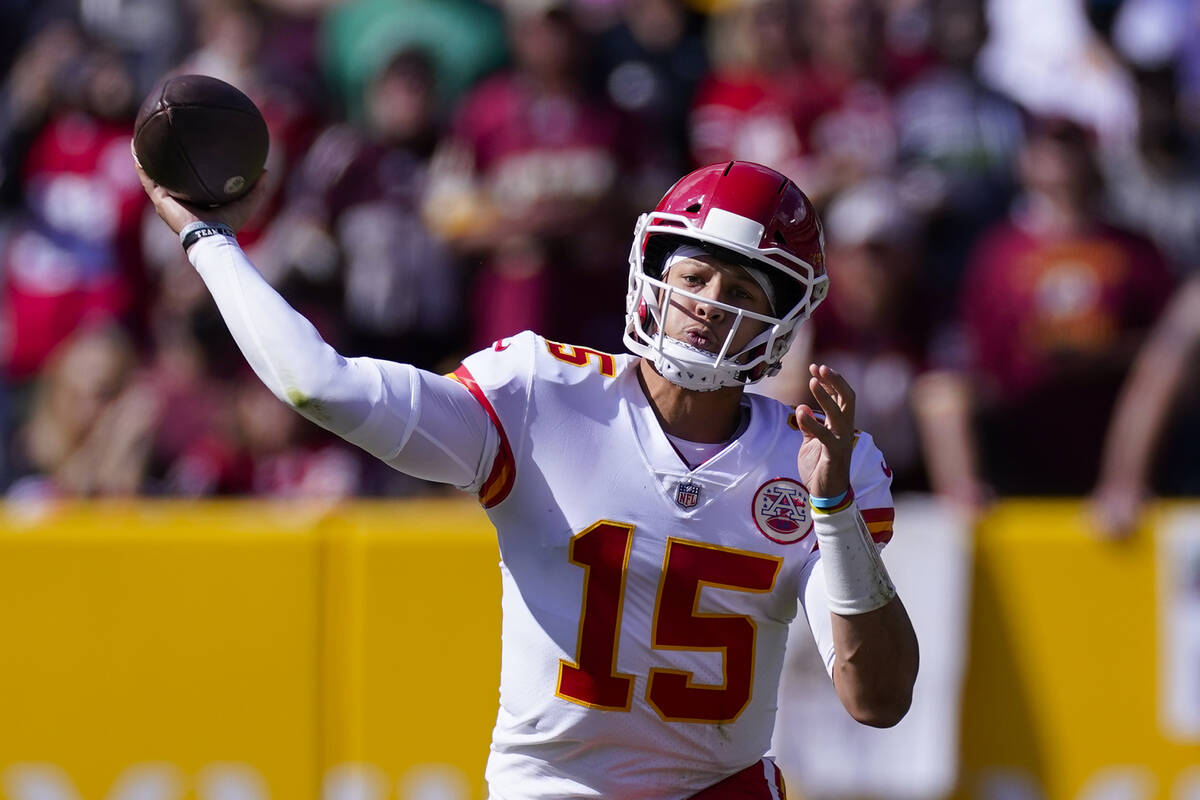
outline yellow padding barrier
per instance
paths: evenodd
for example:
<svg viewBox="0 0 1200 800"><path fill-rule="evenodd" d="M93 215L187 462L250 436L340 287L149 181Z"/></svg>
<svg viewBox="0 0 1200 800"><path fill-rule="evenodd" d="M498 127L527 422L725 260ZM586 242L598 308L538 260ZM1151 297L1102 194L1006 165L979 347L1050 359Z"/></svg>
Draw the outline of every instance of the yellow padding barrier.
<svg viewBox="0 0 1200 800"><path fill-rule="evenodd" d="M489 734L497 707L500 645L498 552L487 518L469 499L401 503L361 503L330 509L247 503L197 505L177 502L65 507L38 514L13 508L0 512L0 800L481 800ZM1161 610L1156 524L1124 544L1101 543L1089 535L1078 503L1008 502L985 521L976 540L971 637L963 713L959 798L1179 800L1200 761L1200 742L1164 732L1160 694ZM1117 774L1125 794L1104 794ZM1200 517L1196 505L1171 507Z"/></svg>
<svg viewBox="0 0 1200 800"><path fill-rule="evenodd" d="M1008 501L997 507L977 530L968 670L964 696L960 790L956 797L1063 800L1191 800L1200 796L1200 737L1181 736L1164 729L1165 706L1176 701L1161 685L1165 655L1183 642L1169 642L1162 626L1162 611L1171 603L1169 580L1159 581L1165 527L1191 535L1200 545L1200 505L1179 503L1160 505L1137 534L1125 541L1103 541L1092 533L1082 503L1063 501ZM1195 681L1200 682L1200 652L1193 665Z"/></svg>

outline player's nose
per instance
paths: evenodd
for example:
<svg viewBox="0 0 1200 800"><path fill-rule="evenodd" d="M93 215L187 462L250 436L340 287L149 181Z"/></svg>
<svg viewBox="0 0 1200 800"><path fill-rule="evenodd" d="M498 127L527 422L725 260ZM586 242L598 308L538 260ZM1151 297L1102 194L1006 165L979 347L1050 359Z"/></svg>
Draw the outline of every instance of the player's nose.
<svg viewBox="0 0 1200 800"><path fill-rule="evenodd" d="M697 301L695 308L696 315L705 320L711 323L719 323L724 317L724 309L715 304L716 298L709 299L707 298Z"/></svg>
<svg viewBox="0 0 1200 800"><path fill-rule="evenodd" d="M701 299L696 302L696 313L703 318L713 322L719 321L724 315L724 310L719 306L715 304L723 300L723 290L721 278L717 276L707 282L698 294Z"/></svg>

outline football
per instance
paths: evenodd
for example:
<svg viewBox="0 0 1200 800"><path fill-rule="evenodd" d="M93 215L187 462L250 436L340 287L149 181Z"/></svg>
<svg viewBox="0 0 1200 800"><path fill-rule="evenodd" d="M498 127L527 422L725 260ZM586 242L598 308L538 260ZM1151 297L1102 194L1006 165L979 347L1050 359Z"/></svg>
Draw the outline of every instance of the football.
<svg viewBox="0 0 1200 800"><path fill-rule="evenodd" d="M136 118L133 143L135 157L145 173L177 199L193 204L210 207L225 204L243 195L252 187L264 168L269 142L267 125L260 111L250 99L234 86L213 77L189 74L172 76L160 82L143 103Z"/></svg>

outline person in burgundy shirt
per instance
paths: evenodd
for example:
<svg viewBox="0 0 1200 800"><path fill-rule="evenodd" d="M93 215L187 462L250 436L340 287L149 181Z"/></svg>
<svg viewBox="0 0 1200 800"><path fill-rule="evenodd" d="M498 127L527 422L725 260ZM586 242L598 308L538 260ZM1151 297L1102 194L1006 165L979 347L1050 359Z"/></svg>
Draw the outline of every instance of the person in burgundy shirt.
<svg viewBox="0 0 1200 800"><path fill-rule="evenodd" d="M980 241L969 261L959 306L965 349L959 369L931 375L917 395L934 490L977 509L990 493L1045 495L1085 493L1094 485L1101 446L1115 397L1139 342L1155 320L1173 284L1166 260L1148 239L1104 222L1096 205L1104 190L1094 161L1089 133L1073 122L1057 119L1036 121L1018 162L1023 191L1011 219L992 228Z"/></svg>
<svg viewBox="0 0 1200 800"><path fill-rule="evenodd" d="M486 80L463 98L451 131L432 164L427 221L469 261L481 264L470 282L471 346L482 346L527 327L547 331L558 338L582 338L614 345L620 333L602 313L624 294L623 281L600 283L602 295L578 293L579 275L599 272L628 249L621 230L626 220L618 191L636 158L638 137L628 128L629 120L583 82L580 55L585 42L565 6L554 2L506 10L514 67Z"/></svg>

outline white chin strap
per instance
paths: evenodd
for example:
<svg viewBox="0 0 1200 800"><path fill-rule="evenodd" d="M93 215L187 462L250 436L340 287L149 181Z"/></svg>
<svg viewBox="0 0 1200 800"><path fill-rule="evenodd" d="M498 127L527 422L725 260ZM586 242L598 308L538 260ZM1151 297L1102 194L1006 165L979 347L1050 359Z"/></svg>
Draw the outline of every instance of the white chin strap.
<svg viewBox="0 0 1200 800"><path fill-rule="evenodd" d="M717 355L669 337L664 336L659 350L647 354L657 372L669 381L685 389L697 391L711 391L728 386L744 386L746 381L741 379L742 369L736 365L717 367Z"/></svg>

